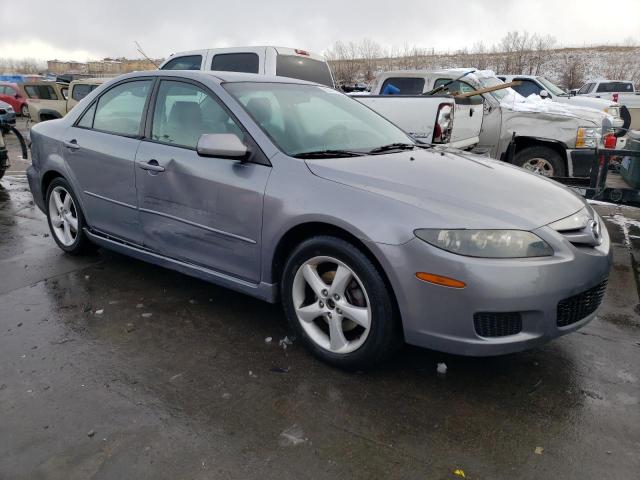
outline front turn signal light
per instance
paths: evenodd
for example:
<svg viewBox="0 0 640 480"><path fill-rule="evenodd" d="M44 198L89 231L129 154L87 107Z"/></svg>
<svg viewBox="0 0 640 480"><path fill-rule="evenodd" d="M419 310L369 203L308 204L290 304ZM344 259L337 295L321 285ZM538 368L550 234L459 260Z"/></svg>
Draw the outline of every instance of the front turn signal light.
<svg viewBox="0 0 640 480"><path fill-rule="evenodd" d="M447 277L429 273L423 272L417 272L416 277L420 280L437 285L460 289L466 287L465 283L461 281Z"/></svg>

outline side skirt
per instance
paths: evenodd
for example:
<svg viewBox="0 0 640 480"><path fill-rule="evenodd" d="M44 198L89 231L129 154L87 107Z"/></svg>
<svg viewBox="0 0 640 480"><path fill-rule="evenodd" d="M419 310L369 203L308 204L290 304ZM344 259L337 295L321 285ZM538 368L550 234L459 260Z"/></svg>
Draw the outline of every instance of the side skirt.
<svg viewBox="0 0 640 480"><path fill-rule="evenodd" d="M120 242L111 238L107 238L85 228L84 232L93 243L110 250L163 267L174 270L199 279L252 296L271 303L276 303L278 299L278 289L277 284L271 284L262 282L255 284L204 267L191 264L167 257Z"/></svg>

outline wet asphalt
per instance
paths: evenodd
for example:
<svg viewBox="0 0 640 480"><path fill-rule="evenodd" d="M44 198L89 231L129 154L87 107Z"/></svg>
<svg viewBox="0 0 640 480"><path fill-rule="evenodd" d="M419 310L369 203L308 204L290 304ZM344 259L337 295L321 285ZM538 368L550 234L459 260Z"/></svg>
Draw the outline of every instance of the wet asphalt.
<svg viewBox="0 0 640 480"><path fill-rule="evenodd" d="M84 258L69 257L57 248L49 234L45 217L32 203L26 180L17 168L0 183L0 479L235 479L362 478L451 479L458 468L470 479L636 479L640 466L640 312L634 256L640 255L640 210L598 204L615 243L615 263L601 315L581 330L529 352L494 358L467 358L407 347L394 360L369 373L345 373L318 362L296 343L280 342L290 334L280 308L170 271L103 250ZM438 362L447 364L446 375L436 373Z"/></svg>

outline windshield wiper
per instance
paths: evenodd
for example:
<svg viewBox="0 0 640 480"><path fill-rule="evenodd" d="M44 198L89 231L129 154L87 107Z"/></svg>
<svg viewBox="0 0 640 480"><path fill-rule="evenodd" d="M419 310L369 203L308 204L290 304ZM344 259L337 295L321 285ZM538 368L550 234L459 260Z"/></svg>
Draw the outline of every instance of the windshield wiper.
<svg viewBox="0 0 640 480"><path fill-rule="evenodd" d="M326 158L353 157L366 155L362 152L346 150L335 149L333 150L321 150L317 151L303 152L297 154L291 155L295 158L303 159Z"/></svg>
<svg viewBox="0 0 640 480"><path fill-rule="evenodd" d="M373 149L368 152L370 154L384 153L385 152L395 150L412 150L418 145L409 143L391 143L393 144L384 145Z"/></svg>

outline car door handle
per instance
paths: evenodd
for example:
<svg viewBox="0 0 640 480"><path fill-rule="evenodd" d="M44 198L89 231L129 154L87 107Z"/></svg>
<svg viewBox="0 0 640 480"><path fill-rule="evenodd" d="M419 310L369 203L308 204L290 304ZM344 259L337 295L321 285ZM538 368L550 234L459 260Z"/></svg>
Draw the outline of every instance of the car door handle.
<svg viewBox="0 0 640 480"><path fill-rule="evenodd" d="M64 142L64 146L69 149L72 150L76 150L80 148L81 147L77 144L77 140L73 139L72 140Z"/></svg>
<svg viewBox="0 0 640 480"><path fill-rule="evenodd" d="M140 163L138 164L141 169L150 171L155 172L164 172L166 168L160 165L159 165L157 161L152 159L153 160L150 160L146 163Z"/></svg>

